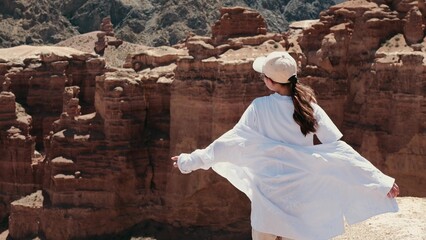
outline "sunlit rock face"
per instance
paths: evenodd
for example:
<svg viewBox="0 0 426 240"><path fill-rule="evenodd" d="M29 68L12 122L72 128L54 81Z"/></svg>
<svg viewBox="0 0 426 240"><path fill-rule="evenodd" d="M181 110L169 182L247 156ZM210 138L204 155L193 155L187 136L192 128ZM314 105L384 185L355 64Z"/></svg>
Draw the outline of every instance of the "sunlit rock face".
<svg viewBox="0 0 426 240"><path fill-rule="evenodd" d="M319 102L344 134L344 139L383 171L395 177L405 195L424 196L426 133L425 75L424 5L417 1L359 1L342 2L323 12L320 19L293 23L289 32L278 34L266 31L264 18L252 10L241 8L223 8L211 37L191 35L179 46L154 48L145 46L126 48L127 42L118 48L106 48L104 57L63 47L20 47L0 50L0 82L4 90L0 95L0 163L4 170L0 176L0 218L10 215L9 230L11 237L18 239L41 235L49 239L85 238L117 234L147 220L184 228L203 227L232 236L224 239L246 239L250 234L249 214L250 204L247 198L222 178L209 170L183 175L171 166L170 156L204 147L232 127L254 98L269 94L263 82L250 66L255 58L277 50L288 51L299 63L299 79L315 88ZM106 60L123 49L137 49L122 60L124 68L111 67ZM88 48L93 50L95 39Z"/></svg>
<svg viewBox="0 0 426 240"><path fill-rule="evenodd" d="M62 112L63 105L62 100L64 90L66 86L80 86L79 98L80 97L81 112L86 113L94 111L95 76L100 75L105 71L105 61L91 54L64 47L44 46L37 47L31 46L20 46L15 48L0 49L0 66L2 74L0 78L0 84L7 78L11 81L9 90L14 93L16 97L16 101L26 107L27 111L33 118L33 127L32 132L37 138L38 148L43 148L43 137L49 133L52 122L57 119Z"/></svg>
<svg viewBox="0 0 426 240"><path fill-rule="evenodd" d="M35 138L28 133L32 125L32 119L19 104L15 103L15 95L11 92L5 90L0 93L0 127L1 131L0 134L0 189L0 219L4 219L10 211L10 207L9 203L35 191L40 188L40 183L41 169L40 164L42 157L35 150Z"/></svg>
<svg viewBox="0 0 426 240"><path fill-rule="evenodd" d="M81 100L84 104L84 111L90 111L93 107L94 85L94 75L104 72L104 62L96 57L70 48L42 47L21 46L12 48L0 50L0 83L3 90L0 95L1 102L0 133L0 160L2 172L0 179L1 188L0 201L0 216L2 220L10 211L10 203L41 188L44 176L44 168L43 139L51 130L51 125L63 111L63 97L65 86L74 84L79 86L83 91ZM92 75L93 81L88 80ZM73 111L79 113L80 109ZM71 115L71 109L67 109Z"/></svg>
<svg viewBox="0 0 426 240"><path fill-rule="evenodd" d="M424 158L425 136L425 96L426 88L424 79L425 75L425 38L424 34L425 18L425 7L423 1L394 1L386 3L382 1L348 1L330 8L322 13L320 20L294 24L291 31L287 33L290 44L289 51L297 52L302 62L302 72L318 92L320 103L326 106L327 110L343 131L344 139L385 172L395 177L401 186L403 195L426 196L426 190L422 187L426 180Z"/></svg>

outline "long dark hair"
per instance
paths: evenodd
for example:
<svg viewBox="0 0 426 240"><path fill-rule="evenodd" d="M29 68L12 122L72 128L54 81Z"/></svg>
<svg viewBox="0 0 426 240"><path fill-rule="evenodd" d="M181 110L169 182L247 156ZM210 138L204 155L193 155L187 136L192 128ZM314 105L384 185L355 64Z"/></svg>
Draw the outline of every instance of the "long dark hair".
<svg viewBox="0 0 426 240"><path fill-rule="evenodd" d="M306 136L307 134L316 132L318 124L316 118L315 120L314 111L310 103L316 103L315 93L310 87L299 82L296 76L293 76L289 79L291 88L291 94L293 102L294 108L293 118L300 127L301 132Z"/></svg>

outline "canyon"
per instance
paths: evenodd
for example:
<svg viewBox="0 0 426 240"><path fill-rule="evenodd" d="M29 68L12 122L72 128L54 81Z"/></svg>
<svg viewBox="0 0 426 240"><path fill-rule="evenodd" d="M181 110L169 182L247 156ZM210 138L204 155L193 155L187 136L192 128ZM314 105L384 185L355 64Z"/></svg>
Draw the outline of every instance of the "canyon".
<svg viewBox="0 0 426 240"><path fill-rule="evenodd" d="M233 126L253 99L269 93L251 65L255 58L277 50L287 51L298 61L300 81L314 87L319 102L343 133L343 139L385 173L396 178L403 196L425 197L426 167L426 120L425 81L426 75L425 2L409 0L355 0L337 4L322 12L319 19L293 22L288 31L281 33L269 32L264 17L256 11L241 7L220 8L220 17L212 27L212 36L190 35L182 42L172 46L151 47L128 43L119 39L106 29L72 37L54 46L22 46L0 49L0 106L0 222L8 220L9 236L14 239L38 237L49 239L80 239L118 235L149 221L181 228L205 228L221 237L215 239L246 239L250 234L249 216L250 204L246 197L211 170L182 175L171 165L170 156L204 147ZM102 50L102 56L95 53L96 46Z"/></svg>

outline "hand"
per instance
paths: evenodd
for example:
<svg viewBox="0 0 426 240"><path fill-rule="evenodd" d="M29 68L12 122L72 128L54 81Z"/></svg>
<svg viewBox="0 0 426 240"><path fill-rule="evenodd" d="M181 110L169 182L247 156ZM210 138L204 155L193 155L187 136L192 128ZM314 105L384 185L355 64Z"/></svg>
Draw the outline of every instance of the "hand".
<svg viewBox="0 0 426 240"><path fill-rule="evenodd" d="M394 182L393 186L387 195L389 198L393 198L399 195L399 186L395 183Z"/></svg>
<svg viewBox="0 0 426 240"><path fill-rule="evenodd" d="M171 157L172 162L173 160L173 167L178 168L177 162L178 160L178 156L173 156L174 157Z"/></svg>

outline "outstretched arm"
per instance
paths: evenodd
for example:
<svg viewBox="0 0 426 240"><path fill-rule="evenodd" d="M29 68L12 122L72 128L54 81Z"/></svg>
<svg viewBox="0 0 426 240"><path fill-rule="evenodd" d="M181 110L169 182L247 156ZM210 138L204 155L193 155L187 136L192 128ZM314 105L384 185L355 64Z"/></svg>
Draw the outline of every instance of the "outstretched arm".
<svg viewBox="0 0 426 240"><path fill-rule="evenodd" d="M192 171L199 169L203 169L207 170L211 167L213 163L219 159L224 159L223 156L227 159L231 158L235 159L235 150L232 149L239 147L233 143L235 138L238 137L232 129L231 129L213 142L207 148L203 149L198 149L193 152L189 154L180 154L180 155L171 157L174 167L179 169L182 173L189 173ZM240 125L244 125L249 127L253 129L257 129L256 122L257 120L255 110L253 103L248 106L239 121L234 128Z"/></svg>
<svg viewBox="0 0 426 240"><path fill-rule="evenodd" d="M210 168L213 163L213 156L212 149L215 144L216 140L206 148L204 149L198 149L189 154L185 153L179 154L181 155L170 157L173 162L173 166L177 168L181 171L181 173L187 174L193 171L198 169L202 169L206 170Z"/></svg>

